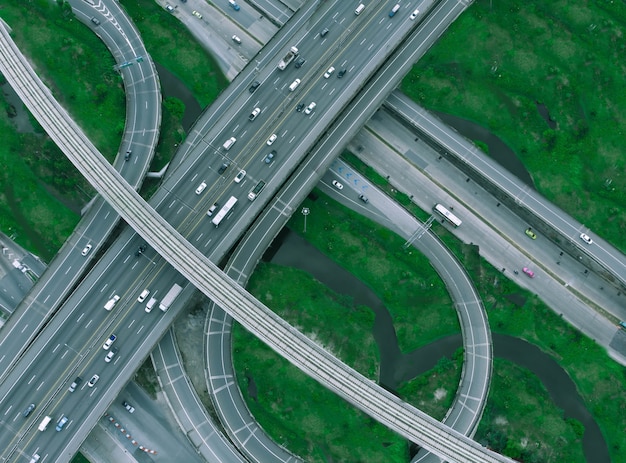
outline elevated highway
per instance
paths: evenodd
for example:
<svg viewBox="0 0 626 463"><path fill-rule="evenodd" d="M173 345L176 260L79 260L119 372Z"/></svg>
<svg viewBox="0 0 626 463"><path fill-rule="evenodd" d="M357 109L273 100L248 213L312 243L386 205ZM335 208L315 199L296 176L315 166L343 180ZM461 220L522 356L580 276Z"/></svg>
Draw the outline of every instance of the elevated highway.
<svg viewBox="0 0 626 463"><path fill-rule="evenodd" d="M25 62L16 55L8 35L3 34L2 53L0 61L4 74L38 120L81 172L133 228L160 254L164 257L186 278L206 295L226 309L245 327L302 370L359 408L407 438L436 453L448 461L469 462L512 461L486 449L399 400L353 370L325 353L321 348L292 328L240 288L211 263L141 199L138 195L100 155L95 148L71 122L67 114L51 103L52 97ZM59 451L59 455L72 455L81 443L74 439ZM103 404L98 403L91 412L92 419L104 413ZM5 459L14 457L17 444L3 453Z"/></svg>

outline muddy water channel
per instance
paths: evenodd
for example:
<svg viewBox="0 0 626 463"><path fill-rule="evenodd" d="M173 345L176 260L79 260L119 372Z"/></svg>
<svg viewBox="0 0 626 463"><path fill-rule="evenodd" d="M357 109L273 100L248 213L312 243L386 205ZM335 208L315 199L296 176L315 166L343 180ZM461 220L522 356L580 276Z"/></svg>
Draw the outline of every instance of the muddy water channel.
<svg viewBox="0 0 626 463"><path fill-rule="evenodd" d="M368 306L375 314L373 334L379 349L381 361L379 383L388 389L395 390L400 383L411 379L433 368L442 357L452 358L453 353L462 345L461 335L449 336L407 354L403 354L399 348L391 317L382 302L370 288L324 255L298 235L287 230L283 230L263 259L279 265L297 268L307 272L319 281L337 293L351 297L356 305ZM493 333L494 356L503 358L531 371L541 380L556 405L563 410L566 418L573 418L584 424L583 448L587 462L592 463L610 463L608 449L598 426L587 409L574 384L565 371L548 355L535 346L517 338Z"/></svg>

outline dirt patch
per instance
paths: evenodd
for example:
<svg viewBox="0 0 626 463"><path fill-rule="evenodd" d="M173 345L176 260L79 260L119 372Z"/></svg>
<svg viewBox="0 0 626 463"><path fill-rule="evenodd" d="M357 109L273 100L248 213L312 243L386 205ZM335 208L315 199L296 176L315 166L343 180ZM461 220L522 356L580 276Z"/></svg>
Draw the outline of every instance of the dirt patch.
<svg viewBox="0 0 626 463"><path fill-rule="evenodd" d="M207 410L211 410L212 406L205 379L204 350L204 339L203 330L207 312L209 309L209 301L204 298L199 298L190 308L187 313L180 316L176 321L173 326L177 344L181 355L185 371L201 401Z"/></svg>

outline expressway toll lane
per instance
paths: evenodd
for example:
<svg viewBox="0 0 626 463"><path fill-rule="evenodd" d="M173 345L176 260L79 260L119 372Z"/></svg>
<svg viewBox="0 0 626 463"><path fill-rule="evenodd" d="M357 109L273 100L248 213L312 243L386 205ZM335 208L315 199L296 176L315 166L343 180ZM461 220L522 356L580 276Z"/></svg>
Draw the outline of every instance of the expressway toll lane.
<svg viewBox="0 0 626 463"><path fill-rule="evenodd" d="M462 346L461 334L449 336L407 354L401 354L391 317L382 303L369 287L320 252L301 237L287 229L283 230L263 257L265 261L306 271L335 292L352 297L355 304L366 305L375 312L373 334L379 348L381 361L379 383L393 392L398 385L430 370L444 357L452 358L456 350ZM609 463L610 459L607 446L599 427L587 409L572 380L550 355L542 351L538 347L519 338L493 333L494 356L508 360L536 375L546 388L554 404L563 410L565 418L573 418L582 423L585 429L583 437L583 451L588 462Z"/></svg>

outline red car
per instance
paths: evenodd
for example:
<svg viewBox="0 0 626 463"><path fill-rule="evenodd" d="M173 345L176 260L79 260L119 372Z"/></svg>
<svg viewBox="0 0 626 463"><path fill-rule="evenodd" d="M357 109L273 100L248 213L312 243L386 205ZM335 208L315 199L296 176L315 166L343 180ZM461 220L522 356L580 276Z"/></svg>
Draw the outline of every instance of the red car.
<svg viewBox="0 0 626 463"><path fill-rule="evenodd" d="M535 274L533 271L526 267L522 268L523 272L531 278L534 278Z"/></svg>

